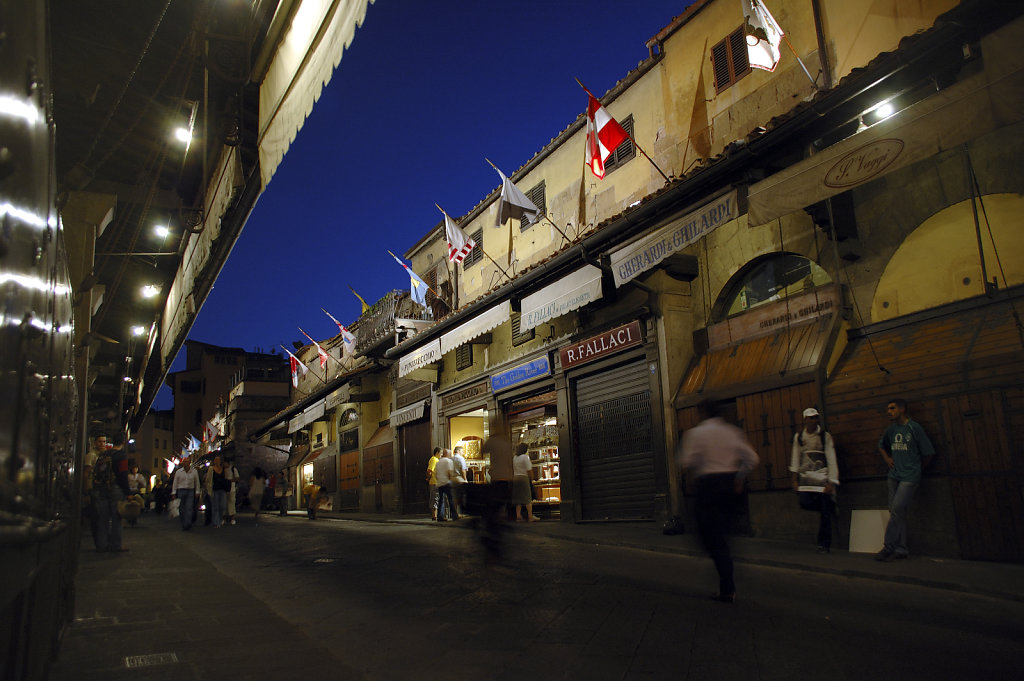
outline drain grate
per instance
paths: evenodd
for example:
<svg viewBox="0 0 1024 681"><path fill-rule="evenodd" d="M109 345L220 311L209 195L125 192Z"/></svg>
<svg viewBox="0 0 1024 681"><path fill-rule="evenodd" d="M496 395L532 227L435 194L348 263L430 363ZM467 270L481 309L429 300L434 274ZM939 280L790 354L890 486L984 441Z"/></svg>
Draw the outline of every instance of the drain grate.
<svg viewBox="0 0 1024 681"><path fill-rule="evenodd" d="M179 661L175 653L171 652L169 653L163 653L134 656L129 656L125 658L125 666L128 668L136 668L178 663Z"/></svg>

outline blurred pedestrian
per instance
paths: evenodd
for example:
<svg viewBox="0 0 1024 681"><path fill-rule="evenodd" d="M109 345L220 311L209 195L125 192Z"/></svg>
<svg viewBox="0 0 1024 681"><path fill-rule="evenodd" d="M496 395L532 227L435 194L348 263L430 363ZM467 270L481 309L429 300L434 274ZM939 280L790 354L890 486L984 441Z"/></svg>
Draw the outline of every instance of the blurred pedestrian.
<svg viewBox="0 0 1024 681"><path fill-rule="evenodd" d="M208 479L207 490L212 502L212 525L217 528L221 527L227 512L227 495L230 489L230 483L227 479L227 470L220 455L215 455L212 463L207 472Z"/></svg>
<svg viewBox="0 0 1024 681"><path fill-rule="evenodd" d="M307 517L311 520L315 520L319 508L326 496L322 486L318 484L314 481L310 481L302 490L305 497L307 512Z"/></svg>
<svg viewBox="0 0 1024 681"><path fill-rule="evenodd" d="M434 470L438 492L438 511L436 520L442 522L448 520L446 516L450 513L452 521L460 519L454 507L451 478L454 473L454 465L451 458L451 452L445 448Z"/></svg>
<svg viewBox="0 0 1024 681"><path fill-rule="evenodd" d="M463 447L457 445L452 452L453 473L451 478L453 499L456 515L464 515L465 497L465 486L467 482L468 474L468 467L465 459L463 455Z"/></svg>
<svg viewBox="0 0 1024 681"><path fill-rule="evenodd" d="M122 439L118 438L114 448L98 451L92 468L90 497L96 520L96 531L94 537L95 548L99 552L118 552L126 550L122 545L122 520L118 505L125 498L127 490L127 476L118 474L119 463L124 456L120 446Z"/></svg>
<svg viewBox="0 0 1024 681"><path fill-rule="evenodd" d="M818 512L820 516L817 538L818 553L830 553L833 519L835 515L835 495L839 482L836 455L832 436L821 428L819 411L812 407L803 410L804 428L793 437L790 466L793 488L798 494L798 502L801 508Z"/></svg>
<svg viewBox="0 0 1024 681"><path fill-rule="evenodd" d="M277 473L275 481L274 492L276 502L277 502L280 516L287 516L288 497L291 493L290 486L286 472L283 470Z"/></svg>
<svg viewBox="0 0 1024 681"><path fill-rule="evenodd" d="M179 516L183 530L190 530L193 524L196 500L200 491L200 482L198 473L192 465L191 459L187 457L181 461L181 467L175 474L173 478L171 499L179 499Z"/></svg>
<svg viewBox="0 0 1024 681"><path fill-rule="evenodd" d="M442 451L442 447L435 447L433 451L432 455L428 461L426 471L426 478L428 485L428 504L431 510L432 520L437 521L438 503L438 493L435 472L435 468L437 463L441 457Z"/></svg>
<svg viewBox="0 0 1024 681"><path fill-rule="evenodd" d="M934 452L934 448L923 428L907 416L907 401L898 398L889 401L886 410L891 423L879 441L879 450L889 469L887 481L890 517L885 531L883 548L876 554L875 559L883 562L908 558L907 535L907 516L912 499L920 483L926 459L930 465Z"/></svg>
<svg viewBox="0 0 1024 681"><path fill-rule="evenodd" d="M249 482L249 498L250 506L254 513L254 519L258 524L258 521L265 489L266 475L262 469L258 466L253 469Z"/></svg>
<svg viewBox="0 0 1024 681"><path fill-rule="evenodd" d="M721 602L732 603L736 596L733 563L726 535L735 513L738 500L743 491L746 478L759 459L742 430L722 419L716 404L706 399L698 406L702 422L684 434L680 459L681 466L691 472L695 479L696 491L696 518L701 539L714 563L719 576L719 591L711 597Z"/></svg>
<svg viewBox="0 0 1024 681"><path fill-rule="evenodd" d="M235 524L235 518L237 499L238 482L240 478L237 468L234 464L234 460L230 460L225 463L225 477L230 486L227 494L226 511L226 522L233 525Z"/></svg>
<svg viewBox="0 0 1024 681"><path fill-rule="evenodd" d="M533 491L532 486L533 470L533 463L525 443L517 443L512 461L513 475L513 494L514 514L517 520L532 522L539 520L537 516L533 515ZM520 518L520 509L524 510Z"/></svg>

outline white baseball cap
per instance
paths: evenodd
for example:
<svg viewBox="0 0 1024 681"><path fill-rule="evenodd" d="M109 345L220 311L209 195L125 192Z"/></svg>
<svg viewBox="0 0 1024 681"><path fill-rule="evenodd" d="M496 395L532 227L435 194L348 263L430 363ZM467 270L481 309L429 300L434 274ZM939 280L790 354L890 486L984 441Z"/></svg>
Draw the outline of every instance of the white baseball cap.
<svg viewBox="0 0 1024 681"><path fill-rule="evenodd" d="M812 408L806 408L803 412L803 417L806 418L811 417L815 417L819 416L819 412L815 408L811 407Z"/></svg>

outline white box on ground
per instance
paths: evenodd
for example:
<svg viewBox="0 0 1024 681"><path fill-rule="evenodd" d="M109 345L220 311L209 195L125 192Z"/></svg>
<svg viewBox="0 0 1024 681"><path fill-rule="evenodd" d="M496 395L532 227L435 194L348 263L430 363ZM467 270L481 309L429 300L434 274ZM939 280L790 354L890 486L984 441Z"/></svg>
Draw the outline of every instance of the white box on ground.
<svg viewBox="0 0 1024 681"><path fill-rule="evenodd" d="M889 511L885 509L852 510L849 552L874 553L882 549L884 542L885 529L889 519Z"/></svg>

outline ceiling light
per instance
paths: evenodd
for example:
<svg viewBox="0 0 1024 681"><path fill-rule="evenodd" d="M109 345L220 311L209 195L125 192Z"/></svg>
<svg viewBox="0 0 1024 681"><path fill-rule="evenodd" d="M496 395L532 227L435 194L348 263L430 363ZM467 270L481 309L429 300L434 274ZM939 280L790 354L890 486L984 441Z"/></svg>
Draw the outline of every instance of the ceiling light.
<svg viewBox="0 0 1024 681"><path fill-rule="evenodd" d="M161 238L165 238L169 236L170 230L168 226L164 225L157 225L154 229L154 233Z"/></svg>
<svg viewBox="0 0 1024 681"><path fill-rule="evenodd" d="M153 285L145 285L141 290L142 296L145 298L152 298L156 296L160 293L160 287Z"/></svg>
<svg viewBox="0 0 1024 681"><path fill-rule="evenodd" d="M146 332L146 327L140 325L136 326L132 326L131 331L132 335L136 337L144 335Z"/></svg>
<svg viewBox="0 0 1024 681"><path fill-rule="evenodd" d="M175 129L174 134L175 139L182 143L187 145L191 140L192 135L190 129L183 127L179 127Z"/></svg>
<svg viewBox="0 0 1024 681"><path fill-rule="evenodd" d="M887 118L893 114L894 108L892 104L888 102L886 102L877 107L875 112L877 116L881 119Z"/></svg>
<svg viewBox="0 0 1024 681"><path fill-rule="evenodd" d="M127 376L123 377L123 379L124 383L128 383L132 382L132 381L131 377Z"/></svg>

